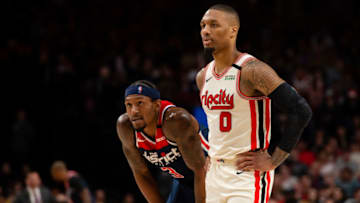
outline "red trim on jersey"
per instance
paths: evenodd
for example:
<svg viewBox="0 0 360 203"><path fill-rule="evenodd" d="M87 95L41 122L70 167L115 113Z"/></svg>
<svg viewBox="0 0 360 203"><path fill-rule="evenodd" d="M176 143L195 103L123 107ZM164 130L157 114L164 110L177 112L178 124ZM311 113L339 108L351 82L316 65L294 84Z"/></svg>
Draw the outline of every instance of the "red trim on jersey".
<svg viewBox="0 0 360 203"><path fill-rule="evenodd" d="M199 133L201 142L206 149L209 150L210 147L209 146L201 135Z"/></svg>
<svg viewBox="0 0 360 203"><path fill-rule="evenodd" d="M266 174L267 178L266 176L267 180L267 183L266 196L265 202L268 203L270 194L269 195L270 189L271 180L270 176L270 172L269 170Z"/></svg>
<svg viewBox="0 0 360 203"><path fill-rule="evenodd" d="M251 116L251 150L253 150L257 149L257 123L256 108L254 99L249 101Z"/></svg>
<svg viewBox="0 0 360 203"><path fill-rule="evenodd" d="M244 60L240 65L241 67L244 63L245 64L251 59L256 59L256 58L250 55L250 57L246 59L245 58L245 62Z"/></svg>
<svg viewBox="0 0 360 203"><path fill-rule="evenodd" d="M155 144L151 142L147 139L150 139L146 137L141 134L141 132L136 132L136 139L137 137L136 141L138 146L138 148L142 148L146 150L150 150L154 149Z"/></svg>
<svg viewBox="0 0 360 203"><path fill-rule="evenodd" d="M163 111L170 105L174 106L174 104L170 102L165 100L161 100L161 104L159 112L158 123L158 125L161 125L163 120Z"/></svg>
<svg viewBox="0 0 360 203"><path fill-rule="evenodd" d="M261 100L267 98L266 96L257 96L259 97L253 96L248 96L244 94L241 90L240 84L241 78L241 72L239 69L237 79L236 86L238 87L236 88L238 95L244 99L249 100Z"/></svg>
<svg viewBox="0 0 360 203"><path fill-rule="evenodd" d="M164 135L161 127L156 128L155 141L153 141L148 137L140 132L136 132L137 139L136 140L138 147L138 148L142 148L146 150L158 150L169 145L168 141ZM174 106L171 102L164 100L162 100L159 112L158 123L158 125L161 125L163 121L163 115L165 110L170 107Z"/></svg>
<svg viewBox="0 0 360 203"><path fill-rule="evenodd" d="M260 189L260 173L259 171L255 171L254 173L255 179L255 196L254 203L259 203Z"/></svg>
<svg viewBox="0 0 360 203"><path fill-rule="evenodd" d="M219 74L215 72L215 63L214 66L212 68L212 73L214 77L218 80L219 80L224 76L225 76L228 71L233 67L231 66L227 67L223 72ZM244 57L244 53L240 53L240 55L235 59L234 63L235 63L241 59L242 57L243 55Z"/></svg>
<svg viewBox="0 0 360 203"><path fill-rule="evenodd" d="M164 135L163 136L162 130L161 128L157 128L157 132L155 138L156 139L155 150L158 150L169 145L168 141L167 140ZM158 141L159 140L161 141Z"/></svg>
<svg viewBox="0 0 360 203"><path fill-rule="evenodd" d="M266 134L265 138L266 137L265 148L266 150L269 146L269 141L270 125L270 115L271 117L270 112L270 100L271 99L267 98L265 100L265 120Z"/></svg>

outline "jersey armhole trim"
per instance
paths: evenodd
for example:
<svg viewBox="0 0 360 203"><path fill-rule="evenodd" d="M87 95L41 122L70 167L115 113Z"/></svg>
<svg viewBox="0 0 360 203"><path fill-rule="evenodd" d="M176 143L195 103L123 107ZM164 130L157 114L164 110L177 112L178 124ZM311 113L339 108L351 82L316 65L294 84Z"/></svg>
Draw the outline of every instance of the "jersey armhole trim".
<svg viewBox="0 0 360 203"><path fill-rule="evenodd" d="M236 91L240 97L246 100L262 100L267 98L269 97L263 96L253 97L245 95L241 90L240 83L241 76L241 72L239 69L238 71L236 83Z"/></svg>

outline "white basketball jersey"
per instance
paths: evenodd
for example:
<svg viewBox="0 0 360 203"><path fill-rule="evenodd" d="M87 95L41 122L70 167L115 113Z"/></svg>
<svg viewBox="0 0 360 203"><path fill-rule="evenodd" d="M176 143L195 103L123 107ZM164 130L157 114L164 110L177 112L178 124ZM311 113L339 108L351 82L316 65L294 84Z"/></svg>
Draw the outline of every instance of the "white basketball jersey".
<svg viewBox="0 0 360 203"><path fill-rule="evenodd" d="M252 150L268 148L271 136L271 100L267 97L249 97L244 95L240 90L241 65L245 62L254 57L243 52L236 60L235 63L238 67L233 66L229 67L220 74L215 73L215 61L210 62L205 68L204 84L200 93L202 106L207 116L209 131L209 156L216 159L231 159L235 158L236 154Z"/></svg>

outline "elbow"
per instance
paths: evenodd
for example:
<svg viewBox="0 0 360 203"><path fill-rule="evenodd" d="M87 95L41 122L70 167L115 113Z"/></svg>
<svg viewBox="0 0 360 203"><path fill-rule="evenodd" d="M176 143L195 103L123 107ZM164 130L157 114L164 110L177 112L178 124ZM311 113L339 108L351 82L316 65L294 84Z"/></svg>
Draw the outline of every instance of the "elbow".
<svg viewBox="0 0 360 203"><path fill-rule="evenodd" d="M305 126L304 127L309 123L311 119L313 114L312 110L310 106L306 101L304 98L302 98L299 103L300 103L301 108L298 109L300 109L299 113L301 116Z"/></svg>

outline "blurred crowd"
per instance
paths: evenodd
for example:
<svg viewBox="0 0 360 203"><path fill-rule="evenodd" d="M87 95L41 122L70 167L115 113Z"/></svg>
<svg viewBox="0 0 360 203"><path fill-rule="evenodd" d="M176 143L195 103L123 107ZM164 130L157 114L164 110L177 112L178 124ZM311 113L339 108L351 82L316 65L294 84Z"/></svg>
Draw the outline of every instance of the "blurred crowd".
<svg viewBox="0 0 360 203"><path fill-rule="evenodd" d="M49 167L54 160L64 160L79 171L86 177L93 200L104 197L106 191L122 190L121 195L133 201L139 195L115 133L115 122L118 116L124 112L123 93L125 87L139 78L155 81L163 97L191 111L200 104L194 79L196 72L210 61L203 57L199 32L199 22L203 14L213 3L209 1L191 2L191 9L187 1L148 1L141 4L117 1L90 1L86 2L61 0L2 3L9 18L3 26L4 44L0 49L0 58L7 73L2 77L8 80L5 101L7 101L3 115L6 127L0 137L0 143L8 143L0 148L1 177L0 201L11 202L26 186L27 173L34 167L47 183L51 182ZM239 12L241 21L238 43L240 51L247 52L264 61L274 68L279 75L295 87L308 101L313 109L314 115L301 140L289 159L277 170L271 202L275 203L296 202L360 202L360 97L359 93L360 65L358 58L360 51L360 20L360 2L353 0L343 2L333 1L269 1L248 0L239 2L228 2ZM285 116L274 113L273 137L284 128ZM11 166L17 168L16 172L11 170Z"/></svg>

